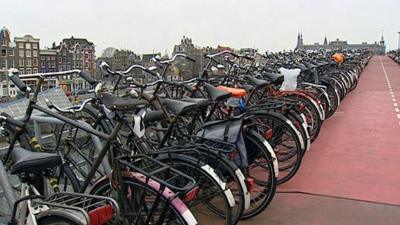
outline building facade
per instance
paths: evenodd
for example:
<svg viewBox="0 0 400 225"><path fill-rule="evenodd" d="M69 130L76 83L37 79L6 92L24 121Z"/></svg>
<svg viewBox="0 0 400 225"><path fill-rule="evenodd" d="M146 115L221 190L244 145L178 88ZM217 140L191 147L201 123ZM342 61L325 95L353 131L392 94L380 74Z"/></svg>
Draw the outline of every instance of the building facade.
<svg viewBox="0 0 400 225"><path fill-rule="evenodd" d="M374 43L370 43L364 42L360 44L350 44L346 41L345 41L338 39L328 42L327 37L324 38L324 40L323 44L319 44L318 42L313 44L304 44L303 39L303 35L299 32L297 39L297 43L295 49L300 50L312 51L315 50L333 50L331 51L338 50L359 50L364 49L371 50L374 54L379 55L384 55L386 51L386 47L383 35L382 34L381 39L379 42L375 41Z"/></svg>
<svg viewBox="0 0 400 225"><path fill-rule="evenodd" d="M96 67L98 71L96 73L98 77L103 77L104 74L99 70L99 67L102 62L106 62L111 68L113 70L118 70L120 71L125 70L130 66L136 64L141 64L141 60L140 56L134 53L133 51L120 49L116 49L111 53L113 54L105 55L103 53L103 56L96 59ZM138 74L138 70L132 72L135 74Z"/></svg>
<svg viewBox="0 0 400 225"><path fill-rule="evenodd" d="M40 48L39 43L40 39L38 38L34 38L31 34L30 36L29 34L22 37L16 37L14 38L15 48L15 56L16 68L18 68L20 72L20 74L27 74L38 73L39 71L40 60L39 57L39 50Z"/></svg>
<svg viewBox="0 0 400 225"><path fill-rule="evenodd" d="M58 64L58 52L57 50L49 49L41 49L39 54L40 56L40 72L42 73L53 72L57 72L59 71Z"/></svg>
<svg viewBox="0 0 400 225"><path fill-rule="evenodd" d="M206 59L205 59L204 55L215 51L210 47L198 47L193 44L192 39L184 36L181 40L180 44L174 46L173 54L182 53L197 61L193 62L186 59L182 58L177 59L176 63L177 71L177 76L181 78L181 79L185 79L190 78L195 76L199 76L202 72L206 63Z"/></svg>
<svg viewBox="0 0 400 225"><path fill-rule="evenodd" d="M16 92L15 85L9 81L8 76L8 69L15 67L15 61L14 44L12 41L10 31L5 27L1 27L0 32L0 94L1 100L5 100L8 98L16 96Z"/></svg>
<svg viewBox="0 0 400 225"><path fill-rule="evenodd" d="M78 69L88 73L94 75L96 71L95 68L96 63L95 58L95 45L91 42L86 39L80 38L74 38L73 36L70 38L66 38L62 40L58 46L54 42L51 50L56 50L58 53L58 70L63 71L75 69ZM68 94L73 94L79 90L86 88L87 84L82 78L76 76L69 75L60 78L59 82L59 86Z"/></svg>

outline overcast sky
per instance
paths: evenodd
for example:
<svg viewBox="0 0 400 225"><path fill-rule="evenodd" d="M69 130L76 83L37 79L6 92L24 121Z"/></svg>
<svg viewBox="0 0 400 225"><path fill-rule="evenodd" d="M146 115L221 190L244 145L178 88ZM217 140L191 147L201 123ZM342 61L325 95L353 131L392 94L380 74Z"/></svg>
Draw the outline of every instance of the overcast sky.
<svg viewBox="0 0 400 225"><path fill-rule="evenodd" d="M399 39L397 33L400 29L400 0L330 0L196 0L34 0L1 0L0 26L6 26L11 32L13 37L30 34L41 39L41 47L50 46L53 41L60 42L62 38L73 36L87 39L95 43L98 57L104 48L110 46L130 49L140 54L156 51L171 53L174 44L178 43L183 35L190 37L197 46L212 46L223 45L237 48L246 47L255 47L261 50L274 50L293 49L296 43L297 32L301 30L306 43L323 42L325 32L329 41L338 38L346 40L350 43L372 42L380 39L382 29L389 49L397 48Z"/></svg>

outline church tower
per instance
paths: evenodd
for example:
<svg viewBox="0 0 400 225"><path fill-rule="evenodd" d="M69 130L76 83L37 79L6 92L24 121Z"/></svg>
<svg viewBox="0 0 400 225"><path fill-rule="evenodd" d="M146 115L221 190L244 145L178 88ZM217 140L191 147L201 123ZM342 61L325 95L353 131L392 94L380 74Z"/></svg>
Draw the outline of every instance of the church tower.
<svg viewBox="0 0 400 225"><path fill-rule="evenodd" d="M297 42L295 50L296 49L301 49L301 48L303 45L303 38L301 33L299 31L297 38Z"/></svg>
<svg viewBox="0 0 400 225"><path fill-rule="evenodd" d="M383 56L386 52L385 39L384 41L383 30L382 32L381 39L379 43L379 45L381 49L381 53Z"/></svg>
<svg viewBox="0 0 400 225"><path fill-rule="evenodd" d="M325 36L323 44L326 46L328 45L328 43L327 38L325 33Z"/></svg>

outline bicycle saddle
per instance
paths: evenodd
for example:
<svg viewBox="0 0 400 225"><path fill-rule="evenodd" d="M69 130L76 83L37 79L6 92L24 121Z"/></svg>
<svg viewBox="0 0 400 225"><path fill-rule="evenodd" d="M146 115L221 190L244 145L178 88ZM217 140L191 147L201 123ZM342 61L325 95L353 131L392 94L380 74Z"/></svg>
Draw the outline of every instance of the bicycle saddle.
<svg viewBox="0 0 400 225"><path fill-rule="evenodd" d="M265 80L255 78L255 77L248 75L244 76L253 84L255 85L257 89L260 88L261 88L269 84L269 82Z"/></svg>
<svg viewBox="0 0 400 225"><path fill-rule="evenodd" d="M178 115L186 114L187 113L198 109L198 105L196 103L192 103L183 101L168 99L161 99L161 102L170 110L175 114Z"/></svg>
<svg viewBox="0 0 400 225"><path fill-rule="evenodd" d="M237 98L241 98L245 96L246 96L247 93L245 89L239 88L234 88L223 86L218 86L217 89L224 91L229 92L233 95L231 96Z"/></svg>
<svg viewBox="0 0 400 225"><path fill-rule="evenodd" d="M179 99L186 102L193 103L198 104L196 105L200 108L203 108L209 106L211 103L209 99L203 98L181 98L183 99Z"/></svg>
<svg viewBox="0 0 400 225"><path fill-rule="evenodd" d="M61 165L62 163L61 157L55 153L50 153L34 152L21 148L14 148L11 153L11 158L14 163L11 168L11 174L38 172Z"/></svg>
<svg viewBox="0 0 400 225"><path fill-rule="evenodd" d="M148 103L146 100L142 99L124 98L120 98L108 93L102 93L99 98L102 102L108 109L112 110L127 111L134 110L138 108L138 106L145 105Z"/></svg>
<svg viewBox="0 0 400 225"><path fill-rule="evenodd" d="M282 74L278 74L270 73L265 72L264 74L263 72L263 76L264 76L274 84L277 85L281 84L284 80L284 76Z"/></svg>
<svg viewBox="0 0 400 225"><path fill-rule="evenodd" d="M230 92L224 91L218 89L212 85L207 83L204 83L204 87L207 92L212 100L215 101L223 101L231 97L233 95Z"/></svg>
<svg viewBox="0 0 400 225"><path fill-rule="evenodd" d="M162 111L146 111L146 113L143 120L145 124L146 123L158 121L160 121L162 120L166 117L164 112Z"/></svg>

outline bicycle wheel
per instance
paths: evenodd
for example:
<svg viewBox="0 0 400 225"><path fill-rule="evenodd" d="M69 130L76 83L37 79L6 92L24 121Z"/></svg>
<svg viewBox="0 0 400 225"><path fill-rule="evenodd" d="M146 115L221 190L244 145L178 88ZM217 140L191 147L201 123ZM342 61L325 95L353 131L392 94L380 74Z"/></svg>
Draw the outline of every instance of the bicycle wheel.
<svg viewBox="0 0 400 225"><path fill-rule="evenodd" d="M277 113L260 110L248 112L251 116L251 126L248 128L255 131L260 135L272 146L278 160L279 170L279 175L277 179L277 184L281 184L286 182L294 176L298 170L301 164L303 151L301 147L300 138L302 138L300 133L287 118Z"/></svg>
<svg viewBox="0 0 400 225"><path fill-rule="evenodd" d="M306 97L300 96L294 97L296 96L287 96L293 99L294 98L298 98L296 99L304 104L304 110L302 113L305 115L309 130L309 134L311 139L311 143L313 143L319 135L322 124L322 122L320 114L317 106L315 102L314 104L311 99Z"/></svg>
<svg viewBox="0 0 400 225"><path fill-rule="evenodd" d="M111 197L118 201L120 209L120 220L124 220L129 224L141 225L156 224L189 225L197 225L197 222L190 210L187 207L179 198L170 199L174 194L173 192L160 190L159 189L161 185L155 182L152 182L148 184L131 177L123 177L123 186L125 187L125 191L118 190L112 186L108 178L101 180L94 186L90 192L90 194Z"/></svg>
<svg viewBox="0 0 400 225"><path fill-rule="evenodd" d="M328 118L332 116L336 111L338 107L339 103L339 99L337 93L337 92L333 86L332 85L328 85L327 88L326 92L327 92L330 104L330 108L326 113L326 117Z"/></svg>
<svg viewBox="0 0 400 225"><path fill-rule="evenodd" d="M212 223L217 224L226 224L228 225L237 223L242 212L237 208L235 208L235 199L229 187L215 172L215 170L208 165L203 163L197 159L182 154L170 153L160 154L156 159L180 171L185 171L186 174L194 178L197 182L199 186L199 191L197 195L194 199L187 203L190 209L195 216L200 224Z"/></svg>
<svg viewBox="0 0 400 225"><path fill-rule="evenodd" d="M267 147L263 142L265 141L263 137L254 132L244 132L244 140L247 152L247 157L249 165L246 169L246 176L254 181L250 188L251 204L249 208L245 210L241 218L244 219L248 219L253 217L257 215L267 208L274 196L276 189L277 181L276 183L275 169L279 169L274 167L273 159L268 151Z"/></svg>

